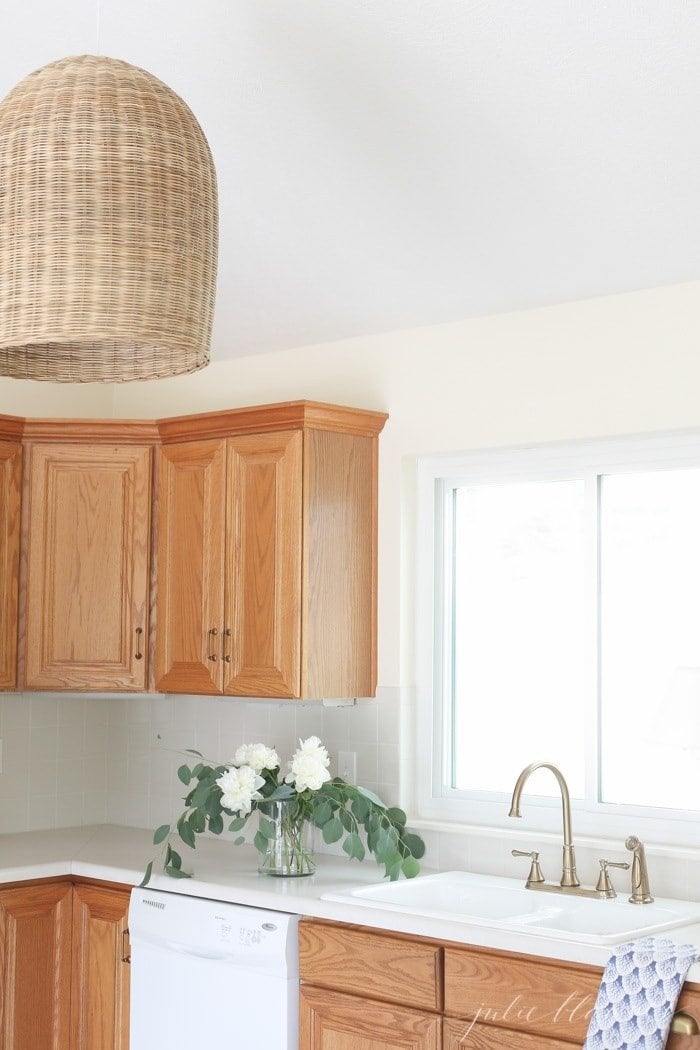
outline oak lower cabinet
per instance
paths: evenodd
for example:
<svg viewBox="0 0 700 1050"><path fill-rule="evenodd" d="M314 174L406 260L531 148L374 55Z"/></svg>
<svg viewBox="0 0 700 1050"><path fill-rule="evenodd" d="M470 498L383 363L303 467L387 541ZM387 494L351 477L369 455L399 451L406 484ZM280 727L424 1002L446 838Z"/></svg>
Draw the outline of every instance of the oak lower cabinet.
<svg viewBox="0 0 700 1050"><path fill-rule="evenodd" d="M148 632L151 487L151 447L131 444L30 442L28 447L26 628L24 682L25 689L75 689L97 691L142 691L147 688L146 651Z"/></svg>
<svg viewBox="0 0 700 1050"><path fill-rule="evenodd" d="M440 1017L398 1005L386 1004L317 988L302 986L300 1001L300 1050L440 1050L442 1021Z"/></svg>
<svg viewBox="0 0 700 1050"><path fill-rule="evenodd" d="M16 688L18 619L18 606L22 449L20 442L0 440L0 689L12 689Z"/></svg>
<svg viewBox="0 0 700 1050"><path fill-rule="evenodd" d="M129 1003L130 971L127 920L130 895L128 891L78 883L74 888L73 907L72 959L71 1050L129 1050Z"/></svg>
<svg viewBox="0 0 700 1050"><path fill-rule="evenodd" d="M27 883L0 890L0 1050L129 1050L129 978L127 917L129 902L129 888L76 883L62 880L57 882Z"/></svg>
<svg viewBox="0 0 700 1050"><path fill-rule="evenodd" d="M386 415L307 402L292 403L161 421L156 658L156 688L162 691L285 698L373 696L376 690L377 447Z"/></svg>
<svg viewBox="0 0 700 1050"><path fill-rule="evenodd" d="M48 884L24 885L0 890L0 1050L65 1050L70 1044L72 886L69 881Z"/></svg>
<svg viewBox="0 0 700 1050"><path fill-rule="evenodd" d="M583 1045L602 974L602 968L488 949L469 947L306 918L299 925L300 974L302 979L299 1050L390 1050L394 1048L437 1047L446 1050L572 1050ZM700 986L686 983L676 1007L700 1023ZM687 1050L700 1046L700 1037L672 1033L667 1043L668 1050Z"/></svg>

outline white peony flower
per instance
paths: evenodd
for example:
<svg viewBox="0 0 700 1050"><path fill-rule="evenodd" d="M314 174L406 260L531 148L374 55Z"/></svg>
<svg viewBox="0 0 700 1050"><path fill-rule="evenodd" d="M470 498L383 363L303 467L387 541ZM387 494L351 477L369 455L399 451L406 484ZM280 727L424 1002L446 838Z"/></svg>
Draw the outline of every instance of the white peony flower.
<svg viewBox="0 0 700 1050"><path fill-rule="evenodd" d="M332 778L328 770L330 762L327 750L317 736L311 736L304 741L300 741L300 745L289 763L290 771L285 778L286 782L292 784L299 793L307 789L314 791L319 789L323 784Z"/></svg>
<svg viewBox="0 0 700 1050"><path fill-rule="evenodd" d="M221 807L244 816L251 812L253 801L262 797L258 789L264 785L265 781L250 765L244 765L239 768L228 768L216 782L222 791Z"/></svg>
<svg viewBox="0 0 700 1050"><path fill-rule="evenodd" d="M234 755L233 764L237 766L248 765L258 773L266 769L274 769L280 766L280 760L276 751L261 743L246 744L239 747Z"/></svg>

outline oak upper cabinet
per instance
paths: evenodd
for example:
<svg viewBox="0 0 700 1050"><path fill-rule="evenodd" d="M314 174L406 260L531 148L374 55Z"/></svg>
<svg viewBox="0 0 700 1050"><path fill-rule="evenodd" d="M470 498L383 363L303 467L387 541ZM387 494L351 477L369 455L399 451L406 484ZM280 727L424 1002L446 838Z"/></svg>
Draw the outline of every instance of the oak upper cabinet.
<svg viewBox="0 0 700 1050"><path fill-rule="evenodd" d="M165 421L159 424L162 442L160 471L156 665L156 687L162 691L288 698L312 698L374 695L376 687L376 549L377 443L386 415L301 401Z"/></svg>
<svg viewBox="0 0 700 1050"><path fill-rule="evenodd" d="M18 598L22 448L19 440L3 440L3 427L0 431L0 689L14 689L16 685L18 622Z"/></svg>
<svg viewBox="0 0 700 1050"><path fill-rule="evenodd" d="M129 902L129 890L78 883L74 888L72 953L71 1050L129 1050L129 994L130 972L127 921Z"/></svg>
<svg viewBox="0 0 700 1050"><path fill-rule="evenodd" d="M71 909L72 887L68 881L0 890L0 1045L3 1050L65 1050L70 1044L71 962Z"/></svg>
<svg viewBox="0 0 700 1050"><path fill-rule="evenodd" d="M91 442L30 442L28 446L28 505L26 626L24 686L28 689L77 689L97 691L143 691L146 687L149 592L149 562L152 449L146 445Z"/></svg>

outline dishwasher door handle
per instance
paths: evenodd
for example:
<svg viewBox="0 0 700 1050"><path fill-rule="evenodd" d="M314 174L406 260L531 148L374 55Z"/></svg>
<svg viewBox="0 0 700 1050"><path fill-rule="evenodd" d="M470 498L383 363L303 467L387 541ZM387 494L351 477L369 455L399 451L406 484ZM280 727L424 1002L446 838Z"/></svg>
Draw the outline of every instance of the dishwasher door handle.
<svg viewBox="0 0 700 1050"><path fill-rule="evenodd" d="M221 961L230 958L228 953L203 950L199 950L193 947L177 942L166 941L164 944L167 949L176 952L181 955L216 961Z"/></svg>

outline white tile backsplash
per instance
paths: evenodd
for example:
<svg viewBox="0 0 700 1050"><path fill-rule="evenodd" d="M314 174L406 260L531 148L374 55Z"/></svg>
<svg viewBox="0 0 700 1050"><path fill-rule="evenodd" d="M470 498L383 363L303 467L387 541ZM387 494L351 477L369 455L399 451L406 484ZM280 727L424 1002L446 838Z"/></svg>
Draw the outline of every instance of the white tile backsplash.
<svg viewBox="0 0 700 1050"><path fill-rule="evenodd" d="M400 771L410 780L410 767L400 754L401 690L381 687L375 700L362 700L348 706L183 696L102 697L34 694L0 694L0 736L3 740L3 770L0 774L0 833L106 821L153 828L179 816L185 789L177 777L177 766L193 758L182 752L195 747L213 761L227 762L241 743L262 741L275 746L285 764L301 738L318 734L330 751L333 773L339 750L357 752L358 782L378 793L388 805L401 804ZM510 848L539 848L546 877L554 878L562 861L559 841L514 842L494 830L444 826L419 828L426 843L425 866L526 877L527 859L511 857ZM675 858L669 850L651 848L647 856L654 894L700 900L700 860ZM596 843L580 842L576 851L581 881L595 881L600 856L619 861L628 858ZM614 872L620 897L628 885L629 872ZM319 852L334 852L316 836Z"/></svg>
<svg viewBox="0 0 700 1050"><path fill-rule="evenodd" d="M110 705L114 700L84 696L32 694L0 694L0 736L3 741L3 771L0 775L0 833L49 828L104 820L106 808L107 725Z"/></svg>

